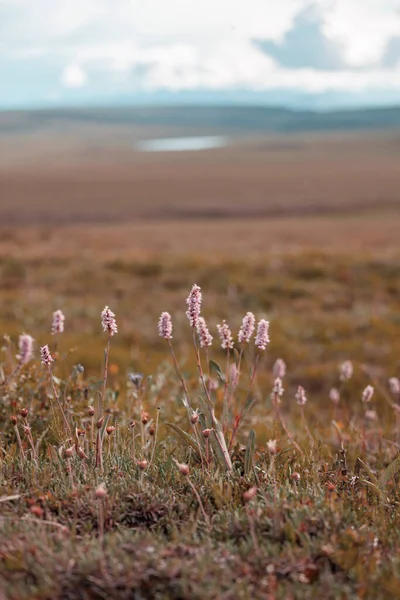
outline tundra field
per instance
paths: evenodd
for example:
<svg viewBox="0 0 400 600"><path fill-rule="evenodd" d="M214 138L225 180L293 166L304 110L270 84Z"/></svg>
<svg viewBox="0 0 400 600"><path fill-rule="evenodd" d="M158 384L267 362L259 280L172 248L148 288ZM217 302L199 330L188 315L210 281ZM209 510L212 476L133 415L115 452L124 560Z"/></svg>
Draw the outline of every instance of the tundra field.
<svg viewBox="0 0 400 600"><path fill-rule="evenodd" d="M400 595L400 495L398 490L400 435L400 181L398 129L388 132L241 133L228 147L201 152L140 154L130 147L125 129L72 124L60 142L60 126L19 133L15 119L0 120L0 330L2 337L0 379L0 600L186 599L395 598ZM232 331L234 349L222 349L217 326L225 319ZM198 314L195 283L203 293L201 312L214 339L211 346ZM255 313L256 328L248 344L242 322L247 312ZM146 128L146 136L178 135L176 129L158 127L157 132ZM164 310L171 314L173 328L171 341L166 316L159 332L158 319ZM52 335L53 314L58 309L66 316L53 325L62 330ZM263 319L269 320L269 342L257 328ZM35 339L32 358L27 338L18 337L25 332ZM42 349L47 344L53 363Z"/></svg>

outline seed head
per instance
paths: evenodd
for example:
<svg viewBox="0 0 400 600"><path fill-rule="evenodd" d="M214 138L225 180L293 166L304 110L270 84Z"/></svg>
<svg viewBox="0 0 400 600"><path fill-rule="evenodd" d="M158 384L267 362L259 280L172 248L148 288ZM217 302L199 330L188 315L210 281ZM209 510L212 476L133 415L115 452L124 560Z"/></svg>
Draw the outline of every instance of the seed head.
<svg viewBox="0 0 400 600"><path fill-rule="evenodd" d="M273 374L275 378L281 378L281 379L285 376L286 372L286 365L282 358L278 358L275 362L273 366Z"/></svg>
<svg viewBox="0 0 400 600"><path fill-rule="evenodd" d="M173 328L172 321L170 313L166 312L162 312L158 324L158 330L160 336L167 340L172 340L172 334Z"/></svg>
<svg viewBox="0 0 400 600"><path fill-rule="evenodd" d="M88 408L88 412L89 416L94 416L95 412L95 411L94 407L90 405Z"/></svg>
<svg viewBox="0 0 400 600"><path fill-rule="evenodd" d="M201 309L202 297L201 289L198 285L194 284L188 297L186 301L188 308L186 315L192 328L197 328Z"/></svg>
<svg viewBox="0 0 400 600"><path fill-rule="evenodd" d="M329 393L329 399L334 403L332 404L338 405L340 401L340 394L338 389L334 387L332 387Z"/></svg>
<svg viewBox="0 0 400 600"><path fill-rule="evenodd" d="M210 437L212 430L213 429L204 429L202 432L203 437L206 439Z"/></svg>
<svg viewBox="0 0 400 600"><path fill-rule="evenodd" d="M391 377L389 380L389 387L392 394L396 396L399 395L400 395L400 379L396 377Z"/></svg>
<svg viewBox="0 0 400 600"><path fill-rule="evenodd" d="M27 364L33 357L33 351L34 339L29 335L24 333L19 336L19 344L18 342L19 352L17 356L17 359L21 365Z"/></svg>
<svg viewBox="0 0 400 600"><path fill-rule="evenodd" d="M346 381L350 379L351 379L353 372L353 366L351 361L347 360L340 366L340 380L342 381Z"/></svg>
<svg viewBox="0 0 400 600"><path fill-rule="evenodd" d="M267 447L270 454L272 455L276 455L277 453L277 440L269 440L267 443Z"/></svg>
<svg viewBox="0 0 400 600"><path fill-rule="evenodd" d="M247 342L248 344L254 332L255 326L255 317L252 312L248 312L243 319L241 327L239 331L238 338L239 343L244 343Z"/></svg>
<svg viewBox="0 0 400 600"><path fill-rule="evenodd" d="M299 480L300 482L301 475L300 477L300 473L296 472L293 472L291 476L292 479L296 484Z"/></svg>
<svg viewBox="0 0 400 600"><path fill-rule="evenodd" d="M200 316L198 319L196 328L199 338L200 348L204 348L212 345L213 338L209 332L206 322L204 318Z"/></svg>
<svg viewBox="0 0 400 600"><path fill-rule="evenodd" d="M258 324L257 333L255 341L255 345L261 350L265 350L267 345L270 341L269 336L269 322L264 319L261 319Z"/></svg>
<svg viewBox="0 0 400 600"><path fill-rule="evenodd" d="M364 403L368 403L371 401L374 394L374 387L370 385L367 385L363 391L362 396L362 400Z"/></svg>
<svg viewBox="0 0 400 600"><path fill-rule="evenodd" d="M49 349L48 345L46 345L40 348L41 360L42 364L44 364L49 367L51 363L54 362Z"/></svg>
<svg viewBox="0 0 400 600"><path fill-rule="evenodd" d="M138 461L137 464L140 470L145 470L148 464L148 461L144 459Z"/></svg>
<svg viewBox="0 0 400 600"><path fill-rule="evenodd" d="M218 332L221 342L221 348L227 350L233 348L234 344L233 338L229 327L225 320L223 319L222 324L218 324L217 327Z"/></svg>
<svg viewBox="0 0 400 600"><path fill-rule="evenodd" d="M303 406L305 405L307 401L307 397L305 391L305 390L302 386L298 386L295 396L296 399L299 406Z"/></svg>
<svg viewBox="0 0 400 600"><path fill-rule="evenodd" d="M148 423L149 417L149 413L144 411L142 411L141 418L142 424L146 425Z"/></svg>
<svg viewBox="0 0 400 600"><path fill-rule="evenodd" d="M115 314L106 305L101 314L101 319L103 330L111 336L115 335L118 331L117 324L116 325Z"/></svg>
<svg viewBox="0 0 400 600"><path fill-rule="evenodd" d="M51 332L52 335L56 334L61 333L64 331L64 325L65 317L62 311L58 310L53 313L53 319L52 323Z"/></svg>
<svg viewBox="0 0 400 600"><path fill-rule="evenodd" d="M115 426L107 426L106 431L107 435L109 435L110 436L113 432L114 434L115 428L116 430Z"/></svg>

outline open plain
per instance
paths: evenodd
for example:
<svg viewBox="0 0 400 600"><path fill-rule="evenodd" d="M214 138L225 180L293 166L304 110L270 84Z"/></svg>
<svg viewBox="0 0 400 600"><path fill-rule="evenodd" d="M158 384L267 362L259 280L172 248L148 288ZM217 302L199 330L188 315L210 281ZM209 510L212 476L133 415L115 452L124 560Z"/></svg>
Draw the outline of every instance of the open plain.
<svg viewBox="0 0 400 600"><path fill-rule="evenodd" d="M171 123L170 114L155 124L73 115L0 114L0 332L4 335L1 378L0 593L7 599L188 598L390 598L400 594L399 501L396 461L399 444L397 397L387 380L400 376L400 129L333 127L292 131L232 125L235 121L193 124L184 110L180 123ZM161 311L171 312L174 328L172 342L195 408L202 393L185 303L193 282L202 287L204 315L214 339L212 348L201 350L205 372L208 357L225 366L226 353L220 350L216 325L227 319L235 338L247 310L270 321L270 343L259 357L257 378L251 383L256 350L253 343L244 352L240 385L236 388L225 371L213 398L217 417L223 421L224 392L230 388L233 399L224 429L234 468L225 473L214 450L210 457L189 422L166 343L158 334L157 323ZM94 467L95 442L87 405L96 406L101 393L106 339L99 316L106 304L115 312L119 331L112 339L104 407L110 434L104 433L104 471ZM225 147L193 152L138 152L137 140L200 134L225 136L230 140ZM18 337L24 331L36 339L35 358L13 379ZM280 409L273 395L273 365L278 357L287 364ZM63 430L57 392L70 425L87 432L81 443ZM48 343L54 355L53 380L40 362L38 348ZM54 339L50 333L53 312L59 308L65 315L65 331ZM348 382L339 381L339 365L350 359L355 370ZM136 390L128 373L140 373L153 382L145 389ZM300 384L309 398L303 411L294 397ZM374 398L367 407L361 394L368 384L374 386ZM129 424L133 419L138 425L134 450ZM341 390L338 405L329 398L332 387ZM253 411L242 414L243 403L251 398ZM173 461L190 465L189 478ZM268 440L277 440L278 453L271 452ZM251 429L256 432L256 447L249 442ZM108 493L102 498L98 485L104 482ZM19 447L15 427L19 428L23 445ZM240 424L233 444L232 436L239 417ZM177 428L192 435L190 442ZM156 436L148 431L157 422ZM78 457L81 444L86 458Z"/></svg>

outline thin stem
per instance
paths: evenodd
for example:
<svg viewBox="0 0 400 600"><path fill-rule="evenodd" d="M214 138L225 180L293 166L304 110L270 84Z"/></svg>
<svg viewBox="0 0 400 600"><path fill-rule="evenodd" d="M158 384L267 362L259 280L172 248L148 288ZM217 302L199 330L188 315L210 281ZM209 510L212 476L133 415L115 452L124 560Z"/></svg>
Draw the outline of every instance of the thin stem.
<svg viewBox="0 0 400 600"><path fill-rule="evenodd" d="M191 481L189 477L187 477L187 480L190 487L196 497L197 500L199 504L200 508L205 520L210 527L210 520L205 510L199 494L198 493L194 485Z"/></svg>
<svg viewBox="0 0 400 600"><path fill-rule="evenodd" d="M59 398L54 382L51 365L49 363L48 368L48 369L54 395L58 404L60 411L64 420L65 428L71 438L72 436L72 432L64 411Z"/></svg>
<svg viewBox="0 0 400 600"><path fill-rule="evenodd" d="M255 361L253 366L249 389L244 402L240 413L238 419L236 419L232 433L232 436L229 445L229 451L231 450L235 437L240 426L244 415L244 411L246 407L248 401L254 384L256 372L260 356L259 353L256 356ZM251 406L253 406L253 402Z"/></svg>
<svg viewBox="0 0 400 600"><path fill-rule="evenodd" d="M17 441L19 449L22 462L22 466L25 460L25 456L24 452L20 435L19 431L18 426L16 423L14 426L15 434L16 432Z"/></svg>
<svg viewBox="0 0 400 600"><path fill-rule="evenodd" d="M292 434L289 429L288 429L282 416L280 410L279 405L277 400L275 400L275 411L277 418L280 422L283 429L284 429L285 433L301 455L305 454L304 453L294 438Z"/></svg>
<svg viewBox="0 0 400 600"><path fill-rule="evenodd" d="M159 422L159 416L160 410L161 409L157 408L156 421L154 436L154 442L151 456L150 461L148 467L151 465L154 457L157 439L158 428Z"/></svg>
<svg viewBox="0 0 400 600"><path fill-rule="evenodd" d="M183 390L189 407L190 409L190 399L189 394L185 380L179 368L179 367L173 348L170 340L167 340L168 345L170 350L174 365L176 373L182 385Z"/></svg>
<svg viewBox="0 0 400 600"><path fill-rule="evenodd" d="M111 337L111 333L109 333L108 337L106 350L105 355L104 375L103 380L103 387L101 396L98 397L98 413L97 417L98 423L103 417L105 396L106 392L106 388L108 373L109 356L110 350ZM103 472L103 459L102 455L103 437L101 432L101 428L98 427L97 431L96 440L96 452L95 467L100 467L101 472Z"/></svg>

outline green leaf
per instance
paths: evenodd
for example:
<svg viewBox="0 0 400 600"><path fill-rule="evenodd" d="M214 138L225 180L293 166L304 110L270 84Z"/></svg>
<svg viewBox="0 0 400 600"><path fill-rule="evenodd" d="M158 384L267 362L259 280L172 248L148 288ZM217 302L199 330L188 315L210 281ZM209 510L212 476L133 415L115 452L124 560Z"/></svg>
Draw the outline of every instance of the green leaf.
<svg viewBox="0 0 400 600"><path fill-rule="evenodd" d="M246 475L247 475L251 472L253 465L254 456L255 452L256 434L254 429L251 429L249 433L246 446L244 466L244 470Z"/></svg>
<svg viewBox="0 0 400 600"><path fill-rule="evenodd" d="M178 426L172 423L165 422L164 424L168 427L172 429L175 433L177 433L180 438L196 452L200 459L200 457L198 445L196 441L193 437Z"/></svg>
<svg viewBox="0 0 400 600"><path fill-rule="evenodd" d="M226 382L226 378L219 364L213 360L211 358L209 361L209 367L210 373L211 375L215 372L221 381L224 383Z"/></svg>

